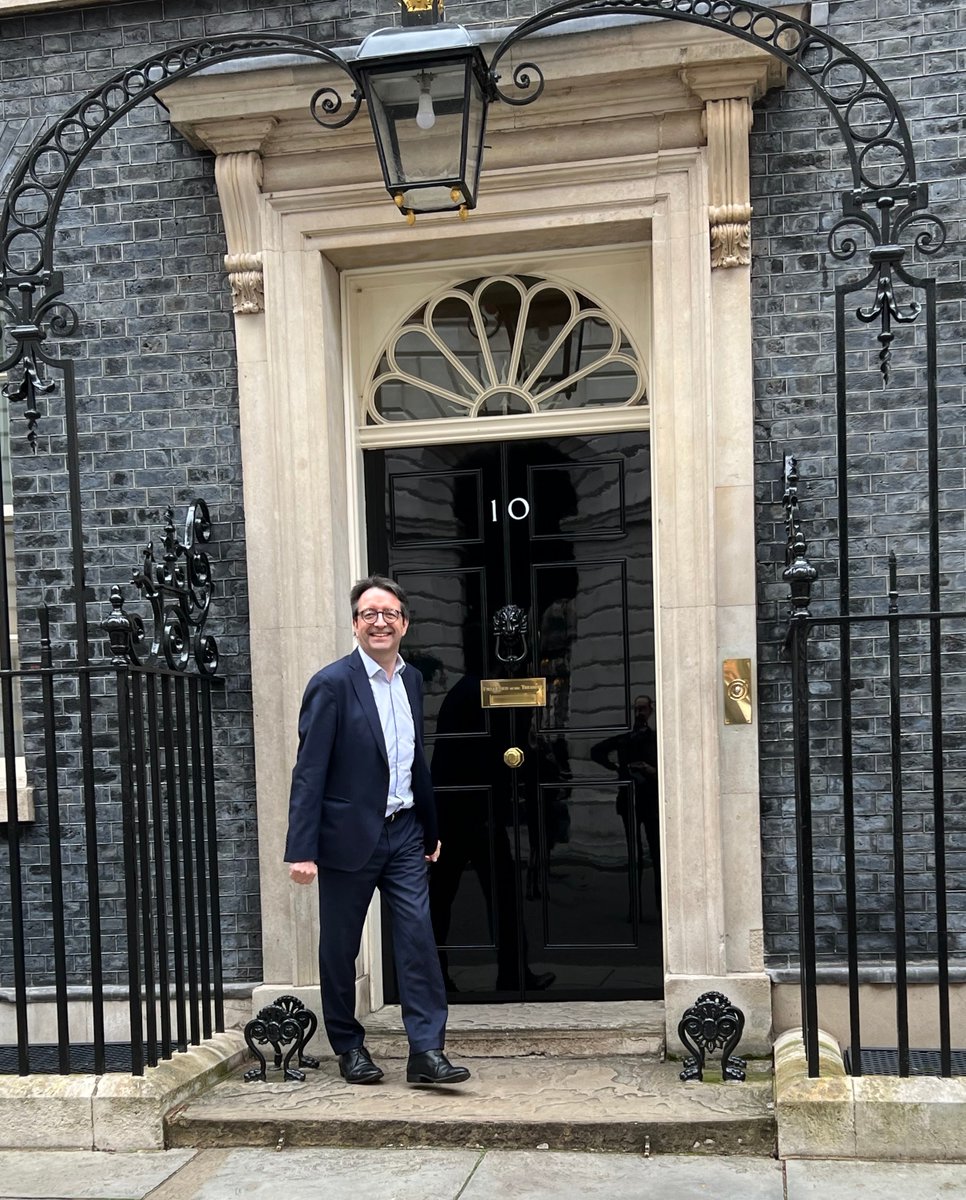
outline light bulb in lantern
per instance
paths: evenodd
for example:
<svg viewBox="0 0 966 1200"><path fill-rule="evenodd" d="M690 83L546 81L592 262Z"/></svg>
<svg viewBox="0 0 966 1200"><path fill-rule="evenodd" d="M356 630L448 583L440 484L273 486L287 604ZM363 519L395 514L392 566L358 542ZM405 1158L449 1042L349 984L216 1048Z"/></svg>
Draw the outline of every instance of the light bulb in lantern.
<svg viewBox="0 0 966 1200"><path fill-rule="evenodd" d="M427 131L433 128L436 122L436 117L430 88L431 76L424 74L420 78L420 91L415 120L418 127L422 130Z"/></svg>

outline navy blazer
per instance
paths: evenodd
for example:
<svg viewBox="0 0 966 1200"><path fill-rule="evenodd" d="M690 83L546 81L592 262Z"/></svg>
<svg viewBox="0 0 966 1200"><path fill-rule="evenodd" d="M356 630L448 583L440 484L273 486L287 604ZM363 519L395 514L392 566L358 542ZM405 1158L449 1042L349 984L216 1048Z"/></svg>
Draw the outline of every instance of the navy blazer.
<svg viewBox="0 0 966 1200"><path fill-rule="evenodd" d="M358 870L369 860L380 838L384 824L390 776L387 752L371 684L360 656L356 651L315 673L305 689L299 720L299 747L292 778L285 862L313 861L326 869ZM401 673L412 711L416 744L411 778L416 812L422 824L426 853L434 852L439 837L431 777L425 756L423 730L422 677L414 667L409 666Z"/></svg>

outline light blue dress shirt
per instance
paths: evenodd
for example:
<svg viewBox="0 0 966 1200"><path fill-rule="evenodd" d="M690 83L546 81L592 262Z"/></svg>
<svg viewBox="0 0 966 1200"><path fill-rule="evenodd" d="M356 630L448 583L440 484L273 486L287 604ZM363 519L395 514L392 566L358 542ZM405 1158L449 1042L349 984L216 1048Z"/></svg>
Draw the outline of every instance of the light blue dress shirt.
<svg viewBox="0 0 966 1200"><path fill-rule="evenodd" d="M390 774L386 813L387 818L400 809L413 807L412 768L415 751L415 730L411 707L402 676L406 664L399 655L391 680L380 665L357 646L357 650L367 673L379 716L387 753Z"/></svg>

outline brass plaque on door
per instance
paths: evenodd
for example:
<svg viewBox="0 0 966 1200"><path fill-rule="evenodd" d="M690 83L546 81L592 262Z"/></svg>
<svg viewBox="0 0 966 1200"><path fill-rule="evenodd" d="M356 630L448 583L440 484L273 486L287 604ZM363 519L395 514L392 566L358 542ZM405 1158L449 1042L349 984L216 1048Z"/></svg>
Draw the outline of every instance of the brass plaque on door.
<svg viewBox="0 0 966 1200"><path fill-rule="evenodd" d="M542 707L546 705L546 679L542 678L500 679L481 679L481 707L486 708L509 707Z"/></svg>
<svg viewBox="0 0 966 1200"><path fill-rule="evenodd" d="M724 721L726 725L743 724L752 724L753 712L751 658L725 659L722 664L722 673L724 692Z"/></svg>

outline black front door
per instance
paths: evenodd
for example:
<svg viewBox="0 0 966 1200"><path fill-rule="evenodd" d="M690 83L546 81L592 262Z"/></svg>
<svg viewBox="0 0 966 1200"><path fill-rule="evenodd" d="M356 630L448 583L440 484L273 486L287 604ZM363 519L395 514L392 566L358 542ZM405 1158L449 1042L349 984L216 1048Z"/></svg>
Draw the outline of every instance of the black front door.
<svg viewBox="0 0 966 1200"><path fill-rule="evenodd" d="M366 452L366 480L370 570L395 577L409 592L413 619L402 653L425 680L427 740L439 812L442 853L429 878L433 919L451 1002L660 997L663 977L660 915L657 754L653 714L655 679L648 435L637 433ZM520 678L545 679L546 704L539 707L483 707L481 681ZM386 940L387 999L394 999L390 930ZM513 633L512 604L526 616L526 634ZM496 638L493 619L502 610L511 632Z"/></svg>

